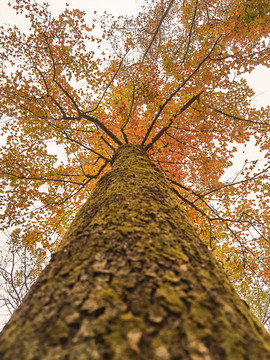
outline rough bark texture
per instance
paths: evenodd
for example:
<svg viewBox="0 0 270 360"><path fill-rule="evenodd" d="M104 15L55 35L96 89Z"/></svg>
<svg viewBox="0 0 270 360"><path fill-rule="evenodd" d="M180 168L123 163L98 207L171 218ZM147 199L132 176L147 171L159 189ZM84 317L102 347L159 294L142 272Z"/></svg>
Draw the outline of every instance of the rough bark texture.
<svg viewBox="0 0 270 360"><path fill-rule="evenodd" d="M10 359L41 360L71 359L78 360L182 360L245 360L270 359L270 346L269 337L262 326L235 292L224 273L199 238L179 207L164 177L148 158L142 147L128 145L119 148L111 170L98 183L89 199L79 213L65 236L63 244L15 313L0 336L0 358L4 360Z"/></svg>

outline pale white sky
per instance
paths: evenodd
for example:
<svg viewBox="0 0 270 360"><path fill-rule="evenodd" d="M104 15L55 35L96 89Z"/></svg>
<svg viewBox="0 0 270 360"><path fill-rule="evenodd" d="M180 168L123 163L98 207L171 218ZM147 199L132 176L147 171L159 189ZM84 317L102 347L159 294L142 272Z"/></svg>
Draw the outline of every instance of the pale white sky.
<svg viewBox="0 0 270 360"><path fill-rule="evenodd" d="M86 11L86 19L90 22L95 10L98 14L102 14L105 11L114 15L136 15L144 1L142 0L48 0L47 2L50 4L53 14L57 14L64 10L66 3L69 3L70 7L77 8ZM254 105L259 106L265 106L270 105L270 69L261 66L251 74L247 76L249 82L256 92L256 97L254 100ZM19 27L26 27L26 19L21 15L17 17L7 4L11 2L15 0L0 0L0 26L6 23L11 24L15 24ZM40 0L39 3L44 2Z"/></svg>
<svg viewBox="0 0 270 360"><path fill-rule="evenodd" d="M51 7L53 14L61 13L64 9L67 2L72 8L77 8L85 11L90 18L95 10L97 13L101 14L105 11L112 14L117 15L135 15L138 11L143 0L47 0ZM10 23L14 23L15 21L13 13L9 8L8 4L9 2L13 3L13 0L0 0L0 23L6 22ZM40 0L39 3L44 2Z"/></svg>
<svg viewBox="0 0 270 360"><path fill-rule="evenodd" d="M144 1L142 0L48 0L47 2L50 4L53 14L57 14L64 10L66 3L69 3L70 7L77 8L86 11L86 19L90 22L95 10L98 14L102 14L105 11L116 16L121 15L136 15ZM248 75L247 79L256 92L256 97L254 100L254 105L259 106L265 106L270 105L270 69L261 66L252 72L254 73ZM6 23L11 24L15 24L19 27L22 28L26 26L26 19L21 15L17 17L7 4L13 0L0 0L0 26ZM44 2L40 0L39 3Z"/></svg>

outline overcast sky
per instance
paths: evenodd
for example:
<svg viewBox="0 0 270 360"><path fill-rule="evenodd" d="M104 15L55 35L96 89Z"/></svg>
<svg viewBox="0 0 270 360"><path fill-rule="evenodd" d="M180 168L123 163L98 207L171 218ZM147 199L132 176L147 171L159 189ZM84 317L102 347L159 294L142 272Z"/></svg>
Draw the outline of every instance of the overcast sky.
<svg viewBox="0 0 270 360"><path fill-rule="evenodd" d="M105 11L112 14L117 15L135 15L138 11L144 0L48 0L47 2L49 3L53 14L61 13L64 9L67 2L72 8L77 8L86 11L87 15L91 18L95 10L100 14ZM11 10L9 8L8 3L11 2L12 3L16 1L10 0L0 0L0 22L7 22L14 23L15 20ZM37 2L42 4L43 0L39 0Z"/></svg>
<svg viewBox="0 0 270 360"><path fill-rule="evenodd" d="M143 0L68 0L49 0L48 2L54 15L58 14L64 10L66 3L69 3L71 7L78 8L86 11L86 18L90 23L95 10L98 14L102 14L104 11L117 15L135 15L139 10ZM258 106L265 106L270 105L270 70L261 66L251 74L247 76L249 82L256 92L256 97L253 102ZM7 4L13 0L0 0L0 24L15 24L19 27L25 27L25 18L22 16L15 16L14 13Z"/></svg>

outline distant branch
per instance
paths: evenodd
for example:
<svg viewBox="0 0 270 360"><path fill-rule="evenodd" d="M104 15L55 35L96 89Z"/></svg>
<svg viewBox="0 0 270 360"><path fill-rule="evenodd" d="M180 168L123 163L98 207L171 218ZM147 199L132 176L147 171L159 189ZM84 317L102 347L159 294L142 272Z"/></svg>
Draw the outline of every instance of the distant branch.
<svg viewBox="0 0 270 360"><path fill-rule="evenodd" d="M251 218L254 222L258 224L263 225L261 222L253 217L246 213L241 213L241 214L238 219L231 219L218 214L217 210L213 208L213 206L206 202L206 200L202 196L191 189L169 178L166 179L175 185L176 185L187 192L192 194L198 198L194 201L191 201L187 199L187 198L183 196L174 188L171 188L182 201L198 211L200 213L206 217L209 221L215 221L217 220L222 221L228 223L243 223L251 225L249 226L254 226L254 223L252 221L243 219L244 215L247 217ZM199 200L216 216L212 217L204 211L199 208L199 207L194 203Z"/></svg>
<svg viewBox="0 0 270 360"><path fill-rule="evenodd" d="M162 24L164 20L168 14L175 1L176 0L171 0L170 4L164 12L158 24L150 42L142 57L142 58L139 62L139 68L138 72L136 76L136 80L137 78L138 80L141 69L143 63L147 55L157 36ZM126 143L128 143L128 140L124 131L125 128L128 123L132 113L135 101L135 98L136 88L137 90L136 81L135 79L133 87L133 91L131 103L128 116L127 117L121 128L121 131L124 137Z"/></svg>
<svg viewBox="0 0 270 360"><path fill-rule="evenodd" d="M54 59L50 44L49 44L47 36L46 37L44 33L44 38L46 43L48 47L49 52L53 67L53 80L57 85L59 88L69 99L75 108L78 114L78 118L80 118L80 110L78 105L74 99L69 93L59 82L56 78L56 66L55 59Z"/></svg>
<svg viewBox="0 0 270 360"><path fill-rule="evenodd" d="M270 168L270 165L263 170L251 177L240 181L230 183L211 190L201 195L195 195L199 197L192 203L194 203L199 200L207 196L208 195L223 189L229 187L234 186L251 181L255 179L261 175L266 173Z"/></svg>
<svg viewBox="0 0 270 360"><path fill-rule="evenodd" d="M106 87L102 95L97 104L94 108L90 110L85 112L85 114L88 114L93 112L98 109L99 106L106 94L108 90L112 84L119 72L124 61L126 54L125 54L121 60L119 65L117 69L112 78Z"/></svg>
<svg viewBox="0 0 270 360"><path fill-rule="evenodd" d="M182 60L181 63L184 63L190 46L192 34L193 26L194 28L195 21L198 5L198 0L197 0L195 5L195 9L194 11L192 20L189 33L188 38L188 42L186 50Z"/></svg>
<svg viewBox="0 0 270 360"><path fill-rule="evenodd" d="M237 235L230 226L229 223L245 223L250 225L254 227L253 223L249 221L241 221L241 219L236 220L227 218L223 218L225 217L219 215L217 211L209 204L202 200L203 202L209 209L214 215L214 217L212 217L193 203L183 196L174 188L172 188L172 189L181 200L185 203L193 208L206 218L211 225L212 220L213 221L220 221L225 224L226 227L233 236L240 246L243 257L243 267L245 267L246 259L246 252L251 253L253 257L257 259L257 261L261 262L259 258L253 252L250 248L243 244L243 243L239 238ZM212 237L212 229L210 226L210 240L212 243L211 235ZM185 187L181 186L181 187L185 189Z"/></svg>
<svg viewBox="0 0 270 360"><path fill-rule="evenodd" d="M108 164L108 163L106 160L102 166L101 166L96 174L92 175L85 174L85 176L89 179L85 181L83 185L82 185L78 188L73 191L70 195L61 201L55 203L49 204L52 205L61 205L63 204L79 193L91 180L98 178L101 173L106 167Z"/></svg>
<svg viewBox="0 0 270 360"><path fill-rule="evenodd" d="M156 122L166 106L173 98L187 83L199 70L204 63L210 58L210 56L221 37L220 35L217 40L214 43L208 54L204 57L194 70L175 90L164 102L159 108L159 109L157 113L149 127L144 138L142 142L142 145L144 145L148 138Z"/></svg>
<svg viewBox="0 0 270 360"><path fill-rule="evenodd" d="M5 172L0 172L0 175L5 175L13 177L19 179L24 180L28 180L32 181L32 180L36 181L51 182L58 182L68 184L66 183L77 185L82 185L82 183L74 181L67 180L61 179L57 179L49 178L41 176L27 176L16 174L13 173L8 171L3 171Z"/></svg>
<svg viewBox="0 0 270 360"><path fill-rule="evenodd" d="M110 160L103 155L97 152L97 151L90 147L83 144L79 141L70 137L67 133L67 131L59 126L53 123L48 120L47 119L47 123L51 126L59 130L63 133L67 140L68 140L75 143L80 146L93 153L99 157L107 161L109 161Z"/></svg>
<svg viewBox="0 0 270 360"><path fill-rule="evenodd" d="M163 135L171 126L176 117L177 117L180 115L192 105L196 100L199 101L200 96L203 92L202 90L200 93L192 97L180 110L180 111L175 114L170 118L169 123L168 125L162 128L152 140L146 147L146 150L151 149L155 142L157 142Z"/></svg>
<svg viewBox="0 0 270 360"><path fill-rule="evenodd" d="M142 58L141 63L143 63L147 54L151 47L153 43L154 42L157 35L162 24L162 23L168 14L175 0L171 0L171 1L168 7L163 14L160 20L153 36L150 43L149 44Z"/></svg>
<svg viewBox="0 0 270 360"><path fill-rule="evenodd" d="M250 123L254 125L255 124L266 126L270 126L270 123L262 122L258 121L254 121L247 119L241 118L237 116L232 115L224 112L221 110L215 108L211 106L209 106L207 107L214 111L227 117L229 117L235 120Z"/></svg>

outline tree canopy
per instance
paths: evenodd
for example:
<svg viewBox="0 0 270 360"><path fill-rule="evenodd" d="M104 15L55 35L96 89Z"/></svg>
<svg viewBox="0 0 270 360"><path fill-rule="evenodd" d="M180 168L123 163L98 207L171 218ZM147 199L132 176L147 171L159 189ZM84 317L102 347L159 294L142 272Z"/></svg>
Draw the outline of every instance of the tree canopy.
<svg viewBox="0 0 270 360"><path fill-rule="evenodd" d="M270 66L269 46L270 4L268 0L147 0L136 18L114 17L107 14L96 18L90 26L86 21L84 12L67 7L60 16L52 17L48 3L41 4L31 0L16 0L12 6L16 12L24 14L30 29L24 34L17 26L1 28L0 76L1 134L4 144L1 148L1 219L3 228L21 228L21 239L41 253L54 249L77 210L88 196L96 182L110 167L111 158L119 145L128 143L145 145L152 160L163 172L171 184L190 221L195 224L201 237L221 262L233 281L239 284L243 293L251 291L258 284L269 283L269 239L270 227L269 204L269 115L270 107L257 109L252 106L253 91L241 75L251 72L257 65ZM246 161L232 181L224 182L221 177L232 163L233 154L237 151L237 144L245 144L252 139L266 161L259 167L256 161Z"/></svg>

